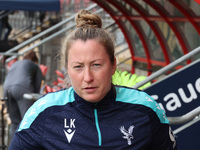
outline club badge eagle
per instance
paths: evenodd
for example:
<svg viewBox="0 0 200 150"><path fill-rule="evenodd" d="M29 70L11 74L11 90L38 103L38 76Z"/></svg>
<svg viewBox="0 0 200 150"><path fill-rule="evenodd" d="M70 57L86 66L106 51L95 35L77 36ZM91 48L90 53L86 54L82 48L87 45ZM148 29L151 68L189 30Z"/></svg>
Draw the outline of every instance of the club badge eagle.
<svg viewBox="0 0 200 150"><path fill-rule="evenodd" d="M123 138L126 139L127 139L128 145L131 145L132 141L131 143L131 139L133 139L134 138L132 134L134 127L132 124L127 131L124 127L125 126L120 127L121 134L122 132L124 134Z"/></svg>

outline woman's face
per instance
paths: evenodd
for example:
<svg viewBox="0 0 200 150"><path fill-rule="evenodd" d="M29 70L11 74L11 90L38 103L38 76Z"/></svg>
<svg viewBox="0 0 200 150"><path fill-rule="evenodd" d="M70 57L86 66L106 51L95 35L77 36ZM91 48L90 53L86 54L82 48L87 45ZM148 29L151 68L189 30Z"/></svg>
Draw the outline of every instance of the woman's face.
<svg viewBox="0 0 200 150"><path fill-rule="evenodd" d="M106 51L102 45L95 40L87 40L86 42L79 40L78 40L74 42L69 50L68 59L68 64L67 68L69 77L71 81L71 83L74 89L78 95L87 101L96 103L103 99L106 94L107 94L111 87L111 80L112 76L115 72L116 66L116 62L113 66L111 63L108 55Z"/></svg>

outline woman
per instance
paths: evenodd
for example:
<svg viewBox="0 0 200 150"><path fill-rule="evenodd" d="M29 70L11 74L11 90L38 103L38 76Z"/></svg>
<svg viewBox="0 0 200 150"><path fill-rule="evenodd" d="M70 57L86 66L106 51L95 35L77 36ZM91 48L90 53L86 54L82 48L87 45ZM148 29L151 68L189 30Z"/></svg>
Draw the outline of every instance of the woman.
<svg viewBox="0 0 200 150"><path fill-rule="evenodd" d="M68 36L64 50L66 66L72 87L56 92L47 94L35 103L26 114L11 144L9 150L27 149L29 150L44 149L55 150L96 149L102 149L115 150L119 149L152 150L170 150L175 149L176 144L167 119L164 112L154 100L147 94L130 88L114 86L111 82L112 75L114 74L116 67L116 61L114 55L114 47L112 41L107 32L101 29L102 23L100 17L85 10L81 10L75 17L77 28Z"/></svg>

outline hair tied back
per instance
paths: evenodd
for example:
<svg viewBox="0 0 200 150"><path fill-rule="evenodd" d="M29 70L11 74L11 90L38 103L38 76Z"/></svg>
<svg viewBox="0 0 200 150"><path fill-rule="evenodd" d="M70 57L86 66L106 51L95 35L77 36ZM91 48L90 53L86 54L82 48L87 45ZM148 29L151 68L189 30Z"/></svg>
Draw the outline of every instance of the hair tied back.
<svg viewBox="0 0 200 150"><path fill-rule="evenodd" d="M76 18L75 16L76 27L85 27L89 26L87 27L101 28L102 26L102 22L100 17L96 14L92 14L90 11L86 10L81 10L81 11L77 13Z"/></svg>

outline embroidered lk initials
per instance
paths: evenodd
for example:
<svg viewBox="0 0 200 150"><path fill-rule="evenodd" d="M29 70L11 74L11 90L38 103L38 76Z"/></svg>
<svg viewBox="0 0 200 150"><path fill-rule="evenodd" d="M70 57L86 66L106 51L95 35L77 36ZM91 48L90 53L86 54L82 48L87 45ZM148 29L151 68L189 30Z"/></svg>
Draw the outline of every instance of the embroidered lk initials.
<svg viewBox="0 0 200 150"><path fill-rule="evenodd" d="M64 128L75 128L75 119L66 119L65 117L64 122Z"/></svg>
<svg viewBox="0 0 200 150"><path fill-rule="evenodd" d="M73 137L76 130L75 131L75 119L66 119L65 117L64 122L64 128L66 128L66 130L63 130L66 137L68 141L68 143L70 143L72 139L72 137ZM74 129L72 129L73 127Z"/></svg>

